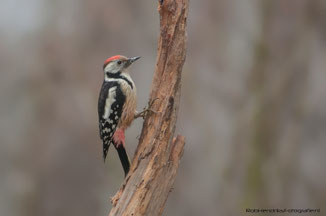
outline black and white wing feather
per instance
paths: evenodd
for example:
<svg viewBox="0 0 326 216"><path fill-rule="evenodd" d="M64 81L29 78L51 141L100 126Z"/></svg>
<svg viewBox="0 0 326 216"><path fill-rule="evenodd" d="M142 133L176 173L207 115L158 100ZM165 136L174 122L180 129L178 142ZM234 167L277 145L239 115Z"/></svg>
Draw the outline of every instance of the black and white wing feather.
<svg viewBox="0 0 326 216"><path fill-rule="evenodd" d="M125 101L125 95L122 93L119 82L103 82L99 97L98 104L99 125L100 137L103 142L103 157L105 161L105 157L106 158L109 147L112 142L112 138L115 132L122 114L123 105Z"/></svg>

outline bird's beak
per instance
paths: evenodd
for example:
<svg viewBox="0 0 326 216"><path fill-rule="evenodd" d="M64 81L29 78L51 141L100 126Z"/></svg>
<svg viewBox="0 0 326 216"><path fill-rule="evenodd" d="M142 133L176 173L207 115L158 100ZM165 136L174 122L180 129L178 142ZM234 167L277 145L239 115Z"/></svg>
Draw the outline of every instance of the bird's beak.
<svg viewBox="0 0 326 216"><path fill-rule="evenodd" d="M140 56L136 56L138 57L133 57L128 59L127 62L127 66L130 66L132 63L141 58Z"/></svg>

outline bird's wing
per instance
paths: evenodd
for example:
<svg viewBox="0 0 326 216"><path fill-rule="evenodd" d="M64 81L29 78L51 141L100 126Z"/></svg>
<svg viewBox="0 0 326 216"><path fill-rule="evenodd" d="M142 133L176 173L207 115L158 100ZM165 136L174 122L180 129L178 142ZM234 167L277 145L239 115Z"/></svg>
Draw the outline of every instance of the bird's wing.
<svg viewBox="0 0 326 216"><path fill-rule="evenodd" d="M103 142L103 156L105 161L108 150L112 140L112 138L117 127L122 114L123 105L125 101L125 96L119 87L120 84L117 82L104 82L101 91L98 104L99 124L100 136Z"/></svg>

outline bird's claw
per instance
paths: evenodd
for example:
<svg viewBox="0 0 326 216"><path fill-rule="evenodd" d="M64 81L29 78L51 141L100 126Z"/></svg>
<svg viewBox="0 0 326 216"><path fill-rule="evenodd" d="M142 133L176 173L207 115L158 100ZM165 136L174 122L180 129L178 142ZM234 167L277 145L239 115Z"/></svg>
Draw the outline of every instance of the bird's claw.
<svg viewBox="0 0 326 216"><path fill-rule="evenodd" d="M144 119L149 112L151 112L157 114L158 114L158 112L148 108L144 108L142 112L138 113L136 113L134 118L136 119L137 118L142 117Z"/></svg>
<svg viewBox="0 0 326 216"><path fill-rule="evenodd" d="M149 112L151 112L156 114L160 113L159 112L152 110L151 107L158 98L155 98L155 99L149 102L148 104L148 108L146 107L144 108L142 112L138 113L136 113L134 117L135 119L141 117L144 119Z"/></svg>

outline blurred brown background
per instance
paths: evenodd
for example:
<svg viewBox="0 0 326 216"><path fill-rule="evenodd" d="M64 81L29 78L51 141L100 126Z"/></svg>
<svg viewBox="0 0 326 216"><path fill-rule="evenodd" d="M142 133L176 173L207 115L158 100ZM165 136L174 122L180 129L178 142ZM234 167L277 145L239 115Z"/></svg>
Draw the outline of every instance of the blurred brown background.
<svg viewBox="0 0 326 216"><path fill-rule="evenodd" d="M188 52L183 74L182 95L177 132L186 136L186 146L174 189L168 200L164 215L245 215L245 208L322 208L326 206L326 40L326 0L211 0L201 1L191 0L188 22ZM114 148L110 149L107 163L103 163L97 120L97 99L103 77L102 64L107 57L117 54L143 57L132 67L132 76L137 86L139 98L138 109L142 109L147 103L155 63L159 24L156 1L106 0L95 1L85 0L29 0L0 0L0 63L1 67L0 88L0 174L0 214L5 216L106 215L110 209L109 198L114 195L123 180L123 171ZM127 133L127 143L129 155L133 155L142 126L142 120L137 120Z"/></svg>

